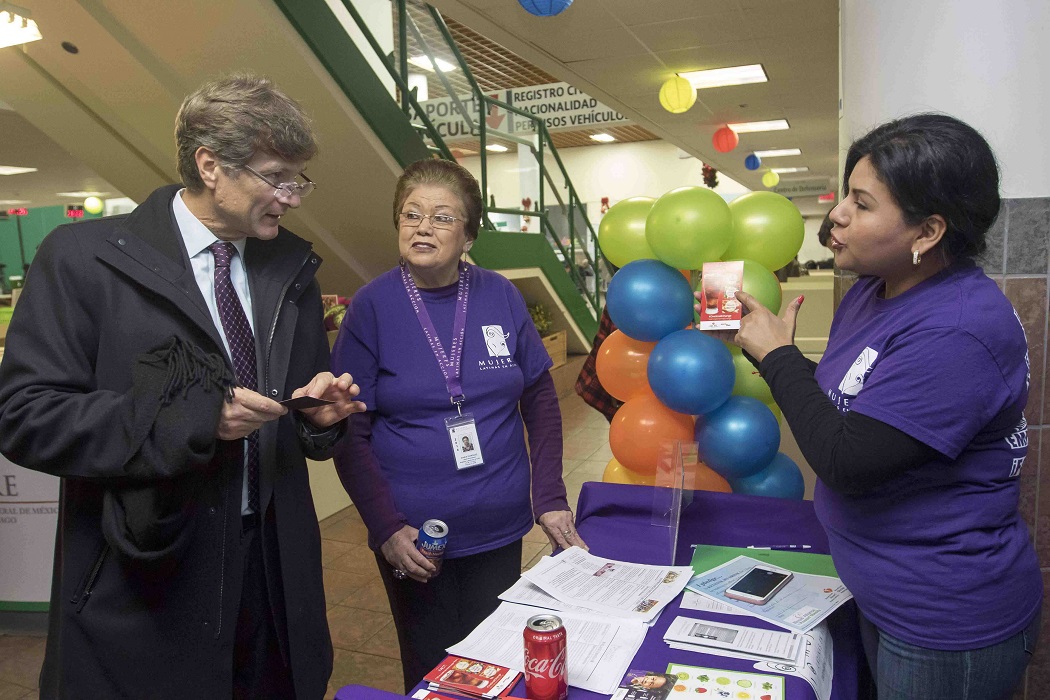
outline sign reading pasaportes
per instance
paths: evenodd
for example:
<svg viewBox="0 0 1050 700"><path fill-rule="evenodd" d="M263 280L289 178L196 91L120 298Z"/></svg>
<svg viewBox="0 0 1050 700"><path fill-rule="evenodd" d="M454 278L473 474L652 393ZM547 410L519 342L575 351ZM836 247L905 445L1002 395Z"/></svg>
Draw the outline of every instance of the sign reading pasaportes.
<svg viewBox="0 0 1050 700"><path fill-rule="evenodd" d="M545 85L517 88L487 93L491 97L540 118L550 131L577 129L627 123L628 119L622 114L590 97L567 83L554 83ZM440 98L422 103L427 115L444 139L468 138L476 135L461 114L453 98ZM485 116L488 131L526 135L534 132L533 121L492 104ZM470 116L472 123L478 124L478 106L474 97L460 97L459 102Z"/></svg>

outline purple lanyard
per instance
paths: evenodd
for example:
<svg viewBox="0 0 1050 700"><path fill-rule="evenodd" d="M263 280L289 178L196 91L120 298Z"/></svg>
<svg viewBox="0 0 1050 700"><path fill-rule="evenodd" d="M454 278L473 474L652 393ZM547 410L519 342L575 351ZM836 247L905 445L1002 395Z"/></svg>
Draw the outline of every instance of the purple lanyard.
<svg viewBox="0 0 1050 700"><path fill-rule="evenodd" d="M462 389L461 363L464 343L469 287L469 270L466 264L460 263L459 272L456 306L451 344L451 351L447 357L434 326L416 285L403 263L400 268L403 283L419 322L445 379L451 402L456 405L458 412L465 399Z"/></svg>

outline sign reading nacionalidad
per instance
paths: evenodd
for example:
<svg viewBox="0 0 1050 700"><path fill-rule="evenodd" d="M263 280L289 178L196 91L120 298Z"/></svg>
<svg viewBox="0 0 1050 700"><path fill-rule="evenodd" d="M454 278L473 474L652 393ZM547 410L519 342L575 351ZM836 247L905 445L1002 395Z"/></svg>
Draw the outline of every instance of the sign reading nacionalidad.
<svg viewBox="0 0 1050 700"><path fill-rule="evenodd" d="M624 115L590 97L567 83L551 83L551 84L504 90L486 93L490 97L541 118L549 131L580 129L622 124L630 122ZM443 139L469 138L475 135L460 113L455 101L451 98L440 98L421 103ZM488 132L503 132L523 136L534 132L532 121L493 104L485 117ZM475 124L478 118L478 106L473 96L459 97L459 102Z"/></svg>

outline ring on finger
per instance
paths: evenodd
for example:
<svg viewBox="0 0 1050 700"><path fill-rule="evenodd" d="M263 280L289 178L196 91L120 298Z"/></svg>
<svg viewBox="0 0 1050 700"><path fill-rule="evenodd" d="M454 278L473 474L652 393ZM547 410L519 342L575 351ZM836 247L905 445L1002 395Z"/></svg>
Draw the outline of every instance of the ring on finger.
<svg viewBox="0 0 1050 700"><path fill-rule="evenodd" d="M395 579L402 580L406 578L407 574L403 570L399 569L393 569L393 575Z"/></svg>

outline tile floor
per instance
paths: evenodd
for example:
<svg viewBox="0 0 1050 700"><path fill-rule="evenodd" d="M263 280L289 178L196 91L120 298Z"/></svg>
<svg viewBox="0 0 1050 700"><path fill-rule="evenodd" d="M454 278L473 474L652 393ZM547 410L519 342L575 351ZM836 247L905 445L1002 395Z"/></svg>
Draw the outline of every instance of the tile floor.
<svg viewBox="0 0 1050 700"><path fill-rule="evenodd" d="M334 648L334 669L326 698L331 698L339 687L353 683L402 692L401 670L396 637L389 608L373 555L366 545L366 530L355 508L351 507L329 517L321 523L324 574L329 622ZM574 393L561 399L565 441L564 476L570 504L574 506L584 481L600 481L604 468L612 456L608 444L608 424L602 415L586 406ZM38 697L37 679L44 652L44 637L0 634L0 700L18 700ZM525 537L521 568L526 569L550 550L545 536L537 527Z"/></svg>

